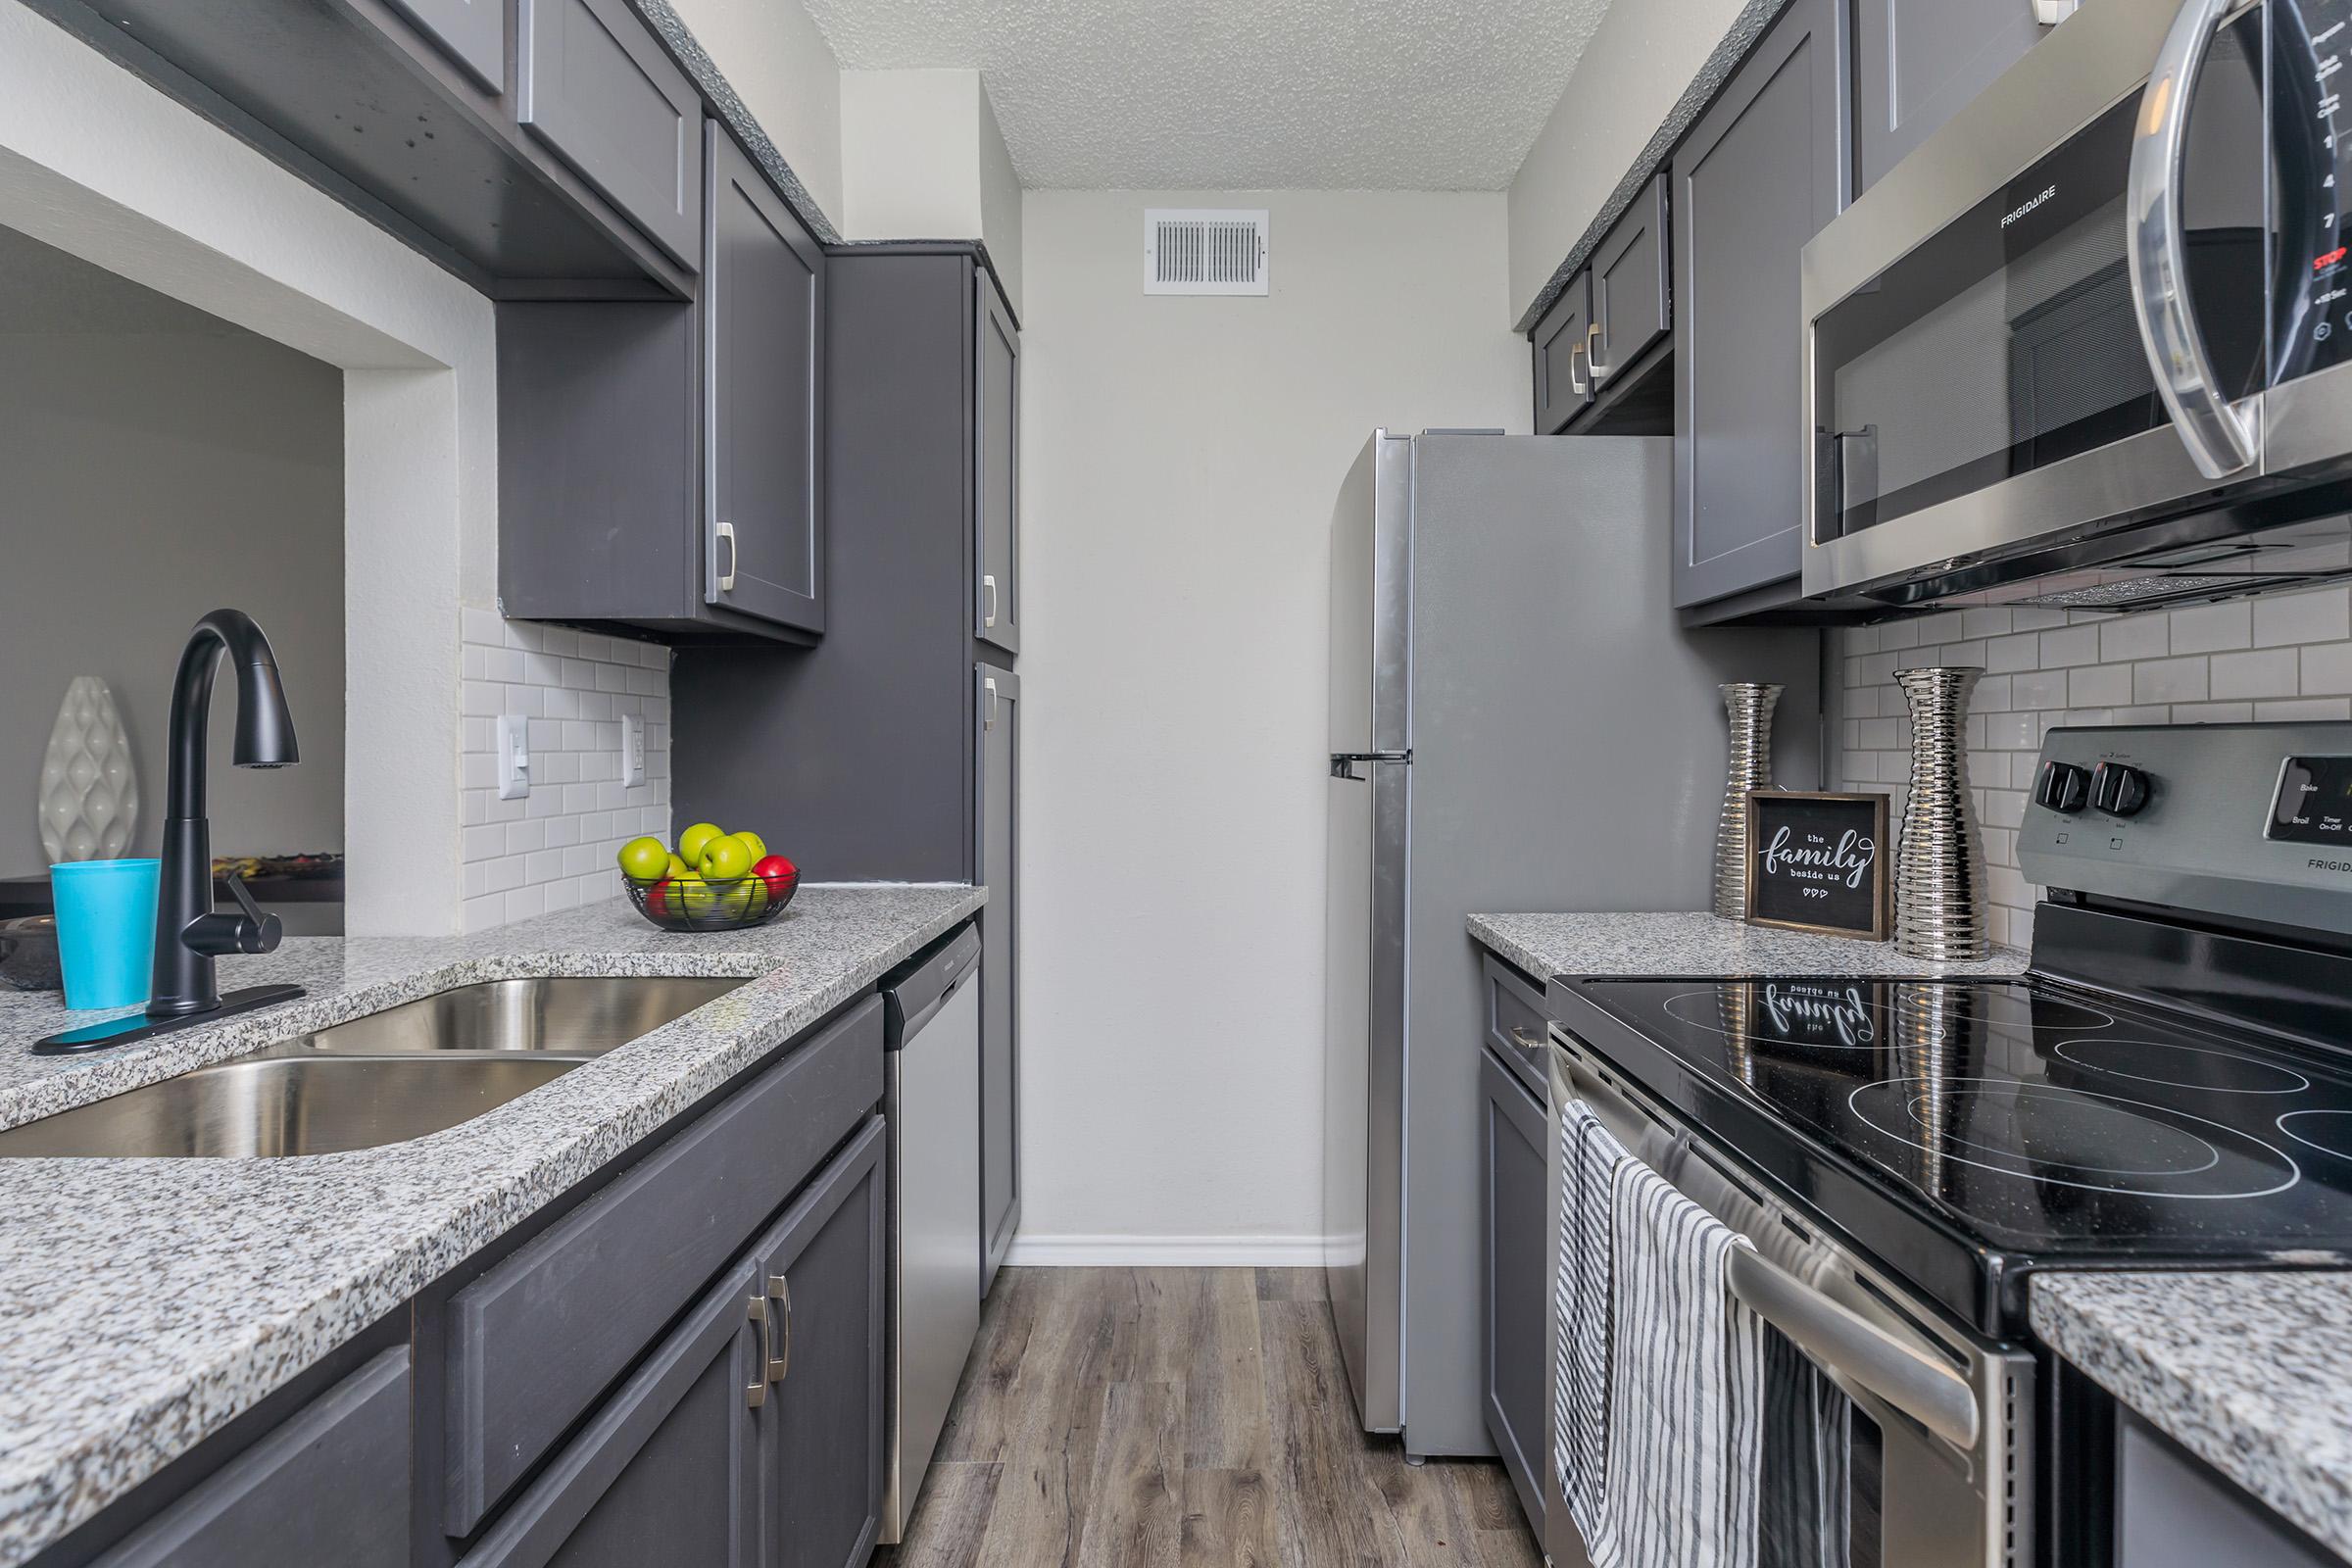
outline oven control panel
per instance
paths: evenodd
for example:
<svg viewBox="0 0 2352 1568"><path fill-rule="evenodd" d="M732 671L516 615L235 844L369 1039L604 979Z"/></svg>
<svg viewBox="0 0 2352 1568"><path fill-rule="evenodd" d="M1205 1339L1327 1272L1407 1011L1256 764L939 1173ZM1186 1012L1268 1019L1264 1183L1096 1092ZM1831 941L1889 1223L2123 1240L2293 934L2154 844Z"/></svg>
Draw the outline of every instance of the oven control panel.
<svg viewBox="0 0 2352 1568"><path fill-rule="evenodd" d="M2048 733L2018 838L2018 860L2028 879L2043 887L2352 935L2352 722L2057 728Z"/></svg>

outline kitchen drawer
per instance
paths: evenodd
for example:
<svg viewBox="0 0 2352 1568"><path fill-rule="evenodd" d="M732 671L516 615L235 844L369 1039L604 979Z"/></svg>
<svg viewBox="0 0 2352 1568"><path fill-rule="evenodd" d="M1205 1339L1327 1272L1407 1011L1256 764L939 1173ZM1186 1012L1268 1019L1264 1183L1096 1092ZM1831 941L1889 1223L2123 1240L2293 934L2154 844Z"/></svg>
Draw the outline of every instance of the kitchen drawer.
<svg viewBox="0 0 2352 1568"><path fill-rule="evenodd" d="M359 1568L404 1568L410 1558L410 1352L406 1346L383 1351L195 1487L96 1561L103 1568L246 1568L255 1563L332 1563Z"/></svg>
<svg viewBox="0 0 2352 1568"><path fill-rule="evenodd" d="M1482 955L1485 1030L1488 1043L1539 1100L1547 1096L1547 1066L1545 1055L1548 1025L1542 990L1491 953Z"/></svg>
<svg viewBox="0 0 2352 1568"><path fill-rule="evenodd" d="M876 994L626 1172L595 1198L453 1296L448 1310L445 1401L447 1482L443 1525L450 1535L466 1536L750 1238L883 1096L883 1002Z"/></svg>
<svg viewBox="0 0 2352 1568"><path fill-rule="evenodd" d="M519 0L518 119L662 248L690 269L699 267L701 246L703 113L698 92L624 0Z"/></svg>

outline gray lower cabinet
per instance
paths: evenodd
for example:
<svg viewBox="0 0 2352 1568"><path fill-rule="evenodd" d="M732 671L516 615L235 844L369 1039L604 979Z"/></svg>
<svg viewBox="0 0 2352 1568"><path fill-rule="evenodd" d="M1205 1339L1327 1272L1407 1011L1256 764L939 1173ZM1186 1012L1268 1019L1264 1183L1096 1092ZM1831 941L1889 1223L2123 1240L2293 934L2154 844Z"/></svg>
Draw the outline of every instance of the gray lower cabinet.
<svg viewBox="0 0 2352 1568"><path fill-rule="evenodd" d="M825 255L728 133L713 121L708 130L707 266L698 302L502 302L497 316L500 500L499 599L503 613L678 641L810 641L825 626L826 540Z"/></svg>
<svg viewBox="0 0 2352 1568"><path fill-rule="evenodd" d="M991 895L979 917L984 941L982 963L981 1200L983 1247L982 1294L986 1296L1013 1239L1020 1216L1018 1041L1018 879L1019 682L1011 672L983 663L975 670L979 691L978 799L981 839L980 876Z"/></svg>
<svg viewBox="0 0 2352 1568"><path fill-rule="evenodd" d="M1799 573L1803 433L1798 414L1801 338L1800 264L1803 245L1845 205L1848 183L1847 0L1791 0L1672 157L1671 181L1676 404L1673 601L1686 609L1788 585Z"/></svg>
<svg viewBox="0 0 2352 1568"><path fill-rule="evenodd" d="M975 360L975 451L977 466L974 489L975 554L980 572L974 626L974 637L1007 654L1017 653L1019 616L1018 416L1020 343L1017 326L988 272L975 269L976 319L979 335Z"/></svg>
<svg viewBox="0 0 2352 1568"><path fill-rule="evenodd" d="M766 1499L764 1568L859 1568L878 1538L884 1483L885 1226L886 1125L875 1117L757 1249L765 1293L771 1386L760 1418L762 1427L760 1470Z"/></svg>
<svg viewBox="0 0 2352 1568"><path fill-rule="evenodd" d="M2050 30L2036 21L2033 0L1853 0L1855 192L1868 188Z"/></svg>
<svg viewBox="0 0 2352 1568"><path fill-rule="evenodd" d="M2132 1414L2118 1418L2115 1568L2215 1568L2224 1564L2265 1568L2340 1568L2340 1558L2317 1545L2287 1522Z"/></svg>
<svg viewBox="0 0 2352 1568"><path fill-rule="evenodd" d="M1544 1276L1547 1115L1544 1104L1491 1053L1481 1052L1482 1250L1485 1336L1482 1363L1484 1418L1529 1521L1541 1538L1544 1528L1542 1470L1544 1441L1547 1290Z"/></svg>
<svg viewBox="0 0 2352 1568"><path fill-rule="evenodd" d="M518 42L517 119L668 253L691 269L696 264L701 238L703 105L694 86L625 0L516 0Z"/></svg>
<svg viewBox="0 0 2352 1568"><path fill-rule="evenodd" d="M249 1568L257 1564L333 1563L358 1568L405 1568L410 1560L410 1351L406 1346L383 1351L169 1505L96 1561L103 1568Z"/></svg>
<svg viewBox="0 0 2352 1568"><path fill-rule="evenodd" d="M1531 334L1534 385L1534 431L1538 434L1557 434L1592 401L1592 388L1586 365L1591 346L1590 271L1578 272Z"/></svg>
<svg viewBox="0 0 2352 1568"><path fill-rule="evenodd" d="M764 176L716 121L709 124L710 198L703 318L707 464L705 497L707 602L779 625L819 633L824 626L823 434L824 256Z"/></svg>

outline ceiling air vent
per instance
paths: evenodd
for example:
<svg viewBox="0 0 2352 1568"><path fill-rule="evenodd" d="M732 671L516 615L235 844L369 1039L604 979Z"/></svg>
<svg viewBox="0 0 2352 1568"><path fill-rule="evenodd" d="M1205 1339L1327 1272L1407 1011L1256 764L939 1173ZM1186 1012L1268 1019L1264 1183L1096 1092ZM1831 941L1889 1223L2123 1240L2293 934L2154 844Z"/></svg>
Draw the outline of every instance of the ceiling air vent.
<svg viewBox="0 0 2352 1568"><path fill-rule="evenodd" d="M1145 215L1146 295L1267 295L1269 212L1262 210L1148 210Z"/></svg>

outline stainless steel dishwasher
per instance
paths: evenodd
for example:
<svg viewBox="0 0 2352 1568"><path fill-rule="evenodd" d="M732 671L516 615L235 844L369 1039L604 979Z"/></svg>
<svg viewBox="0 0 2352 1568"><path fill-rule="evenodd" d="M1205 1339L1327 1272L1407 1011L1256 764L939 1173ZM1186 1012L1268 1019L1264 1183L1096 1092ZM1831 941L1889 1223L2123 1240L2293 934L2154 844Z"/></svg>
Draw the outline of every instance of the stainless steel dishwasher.
<svg viewBox="0 0 2352 1568"><path fill-rule="evenodd" d="M979 935L969 923L885 978L891 1265L889 1286L888 1453L881 1543L899 1543L912 1513L979 1325L983 1246L979 1197L980 1083Z"/></svg>

